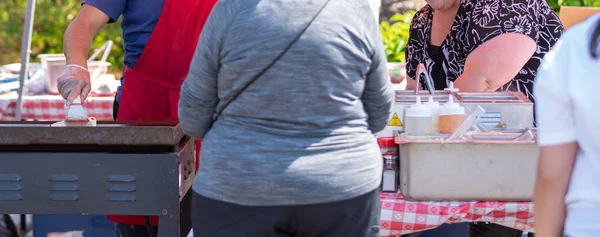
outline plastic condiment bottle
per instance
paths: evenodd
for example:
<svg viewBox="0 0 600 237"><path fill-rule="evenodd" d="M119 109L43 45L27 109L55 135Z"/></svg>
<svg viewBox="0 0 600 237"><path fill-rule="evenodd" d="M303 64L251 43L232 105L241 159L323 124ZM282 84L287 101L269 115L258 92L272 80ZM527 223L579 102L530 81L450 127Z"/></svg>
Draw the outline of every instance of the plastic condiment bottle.
<svg viewBox="0 0 600 237"><path fill-rule="evenodd" d="M452 95L449 95L449 101L442 106L439 110L439 129L440 133L448 134L453 132L462 124L466 117L465 112L465 108L454 102Z"/></svg>
<svg viewBox="0 0 600 237"><path fill-rule="evenodd" d="M445 88L444 91L447 91L453 93L459 92L459 89L458 88L454 88L453 82L451 81L449 81L448 84L448 88Z"/></svg>
<svg viewBox="0 0 600 237"><path fill-rule="evenodd" d="M427 103L425 105L430 109L432 118L432 132L435 134L439 133L439 110L441 107L439 103L440 102L434 101L432 96L430 96Z"/></svg>
<svg viewBox="0 0 600 237"><path fill-rule="evenodd" d="M410 107L406 109L405 114L405 133L412 135L428 135L433 133L432 128L432 121L431 110L426 106L421 103L421 98L418 96L415 104L411 105Z"/></svg>

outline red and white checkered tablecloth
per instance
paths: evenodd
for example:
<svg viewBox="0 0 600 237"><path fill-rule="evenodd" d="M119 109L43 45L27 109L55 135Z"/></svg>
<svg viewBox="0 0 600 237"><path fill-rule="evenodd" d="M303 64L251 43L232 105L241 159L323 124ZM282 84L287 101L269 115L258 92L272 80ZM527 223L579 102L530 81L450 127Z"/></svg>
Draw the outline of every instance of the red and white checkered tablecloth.
<svg viewBox="0 0 600 237"><path fill-rule="evenodd" d="M65 100L60 95L40 95L36 96L23 96L23 102L22 119L28 119L57 121L65 119L66 115L66 111L64 107ZM100 121L112 120L114 96L100 97L89 96L85 101L84 108L89 117L94 117ZM0 94L0 120L3 116L14 117L15 115L16 102L18 97L16 93Z"/></svg>
<svg viewBox="0 0 600 237"><path fill-rule="evenodd" d="M404 200L400 192L396 193L381 193L381 222L380 237L398 237L405 234L420 232L436 228L446 223L450 224L454 223L469 222L489 222L528 232L533 232L533 202L507 202L485 201L472 201L468 202L460 201L408 201ZM189 233L188 237L193 237L193 233Z"/></svg>
<svg viewBox="0 0 600 237"><path fill-rule="evenodd" d="M401 193L381 193L381 229L380 236L385 237L394 237L406 234L424 231L438 227L445 223L476 222L490 222L529 232L533 232L533 202L511 202L479 201L464 202L434 201L407 201L403 199Z"/></svg>

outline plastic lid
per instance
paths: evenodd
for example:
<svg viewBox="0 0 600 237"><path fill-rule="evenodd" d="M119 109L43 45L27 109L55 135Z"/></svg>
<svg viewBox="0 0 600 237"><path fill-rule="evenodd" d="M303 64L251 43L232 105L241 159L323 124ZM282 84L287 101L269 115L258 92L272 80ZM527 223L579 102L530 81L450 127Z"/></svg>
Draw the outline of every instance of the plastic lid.
<svg viewBox="0 0 600 237"><path fill-rule="evenodd" d="M384 138L378 138L377 141L379 146L382 147L396 147L395 139L392 137L388 137Z"/></svg>
<svg viewBox="0 0 600 237"><path fill-rule="evenodd" d="M420 96L417 96L417 98L416 103L411 105L410 107L406 109L405 114L405 116L410 117L430 117L431 115L431 109L425 105L421 104L421 100Z"/></svg>
<svg viewBox="0 0 600 237"><path fill-rule="evenodd" d="M460 106L460 104L454 102L452 95L449 95L449 99L447 103L446 103L440 108L439 112L440 116L447 115L465 115L465 111L464 107Z"/></svg>

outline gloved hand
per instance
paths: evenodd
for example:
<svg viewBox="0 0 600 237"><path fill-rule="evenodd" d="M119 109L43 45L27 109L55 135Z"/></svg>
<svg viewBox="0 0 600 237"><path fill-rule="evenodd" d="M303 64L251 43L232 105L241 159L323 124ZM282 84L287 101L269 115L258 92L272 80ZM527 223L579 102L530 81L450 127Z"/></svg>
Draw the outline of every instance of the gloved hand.
<svg viewBox="0 0 600 237"><path fill-rule="evenodd" d="M81 102L83 103L87 97L91 90L90 76L90 72L85 68L79 65L71 64L65 66L62 74L58 77L57 82L58 91L59 91L64 99L66 99L66 106L70 106L77 97L81 95Z"/></svg>

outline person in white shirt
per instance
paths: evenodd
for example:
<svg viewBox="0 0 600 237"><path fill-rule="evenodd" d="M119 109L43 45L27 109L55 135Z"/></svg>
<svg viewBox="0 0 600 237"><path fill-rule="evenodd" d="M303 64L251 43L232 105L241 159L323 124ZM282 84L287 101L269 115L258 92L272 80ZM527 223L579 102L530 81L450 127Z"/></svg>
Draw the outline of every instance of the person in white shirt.
<svg viewBox="0 0 600 237"><path fill-rule="evenodd" d="M535 234L539 237L583 237L600 236L600 135L600 112L597 108L600 104L600 94L597 90L600 86L600 15L595 15L569 30L546 56L538 72L534 92L536 99L536 112L538 128L538 142L541 147L534 198L535 210Z"/></svg>

